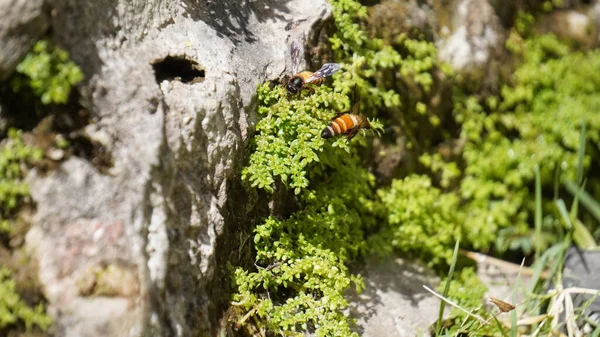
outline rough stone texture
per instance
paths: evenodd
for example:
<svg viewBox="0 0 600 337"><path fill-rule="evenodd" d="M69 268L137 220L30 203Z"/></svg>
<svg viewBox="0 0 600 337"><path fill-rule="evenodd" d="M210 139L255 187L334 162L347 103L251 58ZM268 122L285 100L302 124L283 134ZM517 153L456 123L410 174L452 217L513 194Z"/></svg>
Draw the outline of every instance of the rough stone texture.
<svg viewBox="0 0 600 337"><path fill-rule="evenodd" d="M595 47L600 45L600 1L592 5L580 5L575 8L555 11L540 16L536 23L535 28L537 32L543 34L552 33L563 39L572 41L588 48Z"/></svg>
<svg viewBox="0 0 600 337"><path fill-rule="evenodd" d="M486 0L464 0L453 2L450 27L446 26L440 28L441 39L437 42L440 58L452 65L456 71L473 76L477 79L488 79L489 83L497 82L500 62L506 59L505 54L504 42L506 38L506 33L492 5Z"/></svg>
<svg viewBox="0 0 600 337"><path fill-rule="evenodd" d="M48 17L43 9L44 0L0 0L0 81L7 79L9 75L13 72L18 63L44 32L47 28L48 22Z"/></svg>
<svg viewBox="0 0 600 337"><path fill-rule="evenodd" d="M366 288L361 295L352 294L350 315L357 319L358 329L362 337L380 337L429 336L429 327L436 321L439 308L439 300L423 288L423 284L435 290L440 281L431 271L414 263L397 258L384 261L368 261L363 269L356 271L363 276Z"/></svg>
<svg viewBox="0 0 600 337"><path fill-rule="evenodd" d="M69 0L51 0L53 33L57 39L84 71L87 81L81 89L85 106L92 112L96 124L84 130L110 153L115 164L105 174L87 160L73 156L51 173L34 172L27 177L38 212L26 242L40 261L39 277L49 302L49 310L56 321L52 332L58 336L167 336L214 335L221 306L225 280L215 261L237 249L220 237L225 228L236 228L241 217L227 211L238 207L239 192L230 192L255 118L253 99L258 84L285 74L290 40L309 36L312 27L330 14L330 10L324 1L294 1L260 0L251 2L229 1L145 1L107 0L84 2ZM91 297L89 270L101 270L108 265L118 265L123 275L135 275L137 284L110 291L113 296ZM205 72L195 83L168 79L157 83L152 65L168 57L172 56ZM185 77L183 67L174 67L175 76Z"/></svg>

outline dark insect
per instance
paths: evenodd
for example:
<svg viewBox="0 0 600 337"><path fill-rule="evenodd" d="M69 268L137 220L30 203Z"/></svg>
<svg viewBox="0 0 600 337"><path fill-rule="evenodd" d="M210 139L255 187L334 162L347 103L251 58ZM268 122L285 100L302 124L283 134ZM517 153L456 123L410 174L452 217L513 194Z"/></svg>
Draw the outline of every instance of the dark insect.
<svg viewBox="0 0 600 337"><path fill-rule="evenodd" d="M516 308L515 307L515 306L510 303L500 300L492 296L490 296L490 302L491 302L497 306L501 312L509 312Z"/></svg>
<svg viewBox="0 0 600 337"><path fill-rule="evenodd" d="M368 129L371 127L367 118L361 114L358 113L359 102L356 102L353 107L351 112L342 114L337 116L331 122L321 133L321 137L327 139L339 135L346 135L347 140L351 140L361 129Z"/></svg>
<svg viewBox="0 0 600 337"><path fill-rule="evenodd" d="M326 63L321 66L321 68L314 72L306 71L298 72L301 54L304 52L303 48L298 42L294 41L291 46L292 73L294 74L289 81L286 87L291 94L296 94L304 88L308 84L321 85L325 80L325 78L332 75L341 69L341 65L336 63Z"/></svg>

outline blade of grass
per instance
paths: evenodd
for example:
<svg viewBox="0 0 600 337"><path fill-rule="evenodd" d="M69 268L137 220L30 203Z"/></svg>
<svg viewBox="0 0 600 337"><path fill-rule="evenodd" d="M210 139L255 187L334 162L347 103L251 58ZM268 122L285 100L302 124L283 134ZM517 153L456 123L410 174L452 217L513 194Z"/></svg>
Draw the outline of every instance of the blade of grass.
<svg viewBox="0 0 600 337"><path fill-rule="evenodd" d="M535 251L535 260L538 261L540 257L541 248L542 232L542 211L541 188L541 180L539 168L536 164L535 169L535 230L535 239L534 243Z"/></svg>
<svg viewBox="0 0 600 337"><path fill-rule="evenodd" d="M599 337L600 335L600 325L597 327L596 327L590 336L591 337Z"/></svg>
<svg viewBox="0 0 600 337"><path fill-rule="evenodd" d="M517 337L517 310L513 310L510 312L511 332L511 337ZM513 289L512 297L512 301L513 303L517 303L517 289L519 285L521 282L521 271L523 267L525 260L526 259L523 259L521 264L521 268L519 271L515 285Z"/></svg>
<svg viewBox="0 0 600 337"><path fill-rule="evenodd" d="M579 199L580 191L583 190L583 175L584 167L585 145L585 123L586 122L582 121L580 136L580 142L578 151L577 174L577 193L575 194L573 202L570 211L571 219L575 219L578 217L578 213Z"/></svg>
<svg viewBox="0 0 600 337"><path fill-rule="evenodd" d="M557 200L559 196L560 180L560 166L559 166L555 169L554 182L554 195L553 200Z"/></svg>
<svg viewBox="0 0 600 337"><path fill-rule="evenodd" d="M591 197L583 188L578 188L572 181L565 181L565 185L568 191L574 195L574 207L580 199L581 202L599 222L600 220L600 204ZM571 219L575 219L573 222L573 239L578 246L583 249L590 249L598 246L593 236L589 231L587 227L572 214L575 212L571 212Z"/></svg>
<svg viewBox="0 0 600 337"><path fill-rule="evenodd" d="M565 226L568 232L572 231L573 227L570 217L565 204L563 200L559 199L555 201L555 203L562 218Z"/></svg>
<svg viewBox="0 0 600 337"><path fill-rule="evenodd" d="M495 314L493 317L498 327L498 329L501 333L503 337L508 337L508 336L504 328L497 318Z"/></svg>
<svg viewBox="0 0 600 337"><path fill-rule="evenodd" d="M581 190L578 185L571 181L565 179L564 184L568 192L569 192L575 197L579 194L579 199L584 207L592 214L596 220L600 222L600 204L588 193L584 190Z"/></svg>
<svg viewBox="0 0 600 337"><path fill-rule="evenodd" d="M558 199L555 203L563 220L566 230L566 235L562 243L562 248L560 256L558 260L557 276L556 283L562 284L562 276L566 253L572 243L573 239L573 225L570 217L567 211L565 203L562 199Z"/></svg>
<svg viewBox="0 0 600 337"><path fill-rule="evenodd" d="M586 130L586 125L585 120L582 120L581 124L580 141L578 155L577 179L578 185L582 185L583 181L585 148L586 142L586 136L585 138Z"/></svg>
<svg viewBox="0 0 600 337"><path fill-rule="evenodd" d="M454 272L457 260L458 252L459 251L460 235L457 239L453 253L453 255L446 282L443 293L443 297L447 297L450 287L450 283L452 279ZM443 315L446 303L445 301L441 301L439 311L437 323L436 328L436 336L440 336L442 324L443 319Z"/></svg>

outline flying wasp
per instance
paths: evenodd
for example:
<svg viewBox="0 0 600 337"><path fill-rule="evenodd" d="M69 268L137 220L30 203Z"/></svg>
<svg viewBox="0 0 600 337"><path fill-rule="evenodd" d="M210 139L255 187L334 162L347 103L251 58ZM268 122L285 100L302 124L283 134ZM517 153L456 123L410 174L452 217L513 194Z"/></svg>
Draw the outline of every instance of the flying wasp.
<svg viewBox="0 0 600 337"><path fill-rule="evenodd" d="M303 47L298 42L294 41L291 45L292 74L294 74L290 79L286 87L289 92L294 95L300 91L308 84L321 85L325 80L325 78L332 75L341 69L341 65L336 63L326 63L321 66L321 68L314 72L306 71L298 72L298 69L300 61L300 56L305 53Z"/></svg>
<svg viewBox="0 0 600 337"><path fill-rule="evenodd" d="M326 139L342 134L346 136L347 140L351 140L361 129L370 129L371 126L367 118L363 115L358 113L359 103L357 100L350 112L341 114L335 117L325 129L321 132L321 137Z"/></svg>

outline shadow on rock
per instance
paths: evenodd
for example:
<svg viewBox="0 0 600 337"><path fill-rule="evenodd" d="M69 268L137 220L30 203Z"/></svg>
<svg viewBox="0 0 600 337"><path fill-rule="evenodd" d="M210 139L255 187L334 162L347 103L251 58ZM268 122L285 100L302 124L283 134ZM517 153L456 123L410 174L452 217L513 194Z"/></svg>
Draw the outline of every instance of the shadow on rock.
<svg viewBox="0 0 600 337"><path fill-rule="evenodd" d="M365 290L360 294L353 293L350 297L350 313L352 317L357 319L357 328L360 334L365 337L386 336L410 336L422 334L426 334L430 325L436 320L439 307L439 301L424 289L423 284L433 288L439 284L439 280L433 272L415 263L396 258L383 261L370 260L363 266L354 272L362 275L365 283Z"/></svg>
<svg viewBox="0 0 600 337"><path fill-rule="evenodd" d="M259 22L264 22L268 20L285 20L284 14L290 12L288 6L289 0L261 0L249 2L245 1L229 0L221 1L187 0L183 0L186 15L194 20L200 20L205 22L214 29L220 35L226 36L237 44L243 40L247 42L256 42L256 36L248 28L253 14Z"/></svg>

